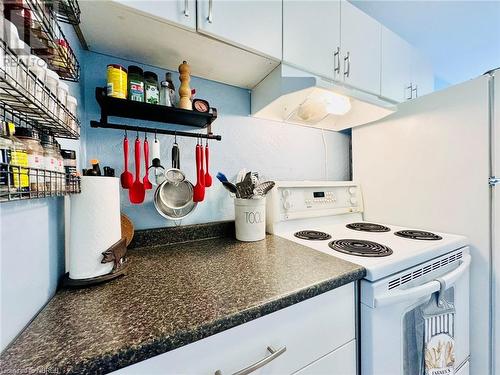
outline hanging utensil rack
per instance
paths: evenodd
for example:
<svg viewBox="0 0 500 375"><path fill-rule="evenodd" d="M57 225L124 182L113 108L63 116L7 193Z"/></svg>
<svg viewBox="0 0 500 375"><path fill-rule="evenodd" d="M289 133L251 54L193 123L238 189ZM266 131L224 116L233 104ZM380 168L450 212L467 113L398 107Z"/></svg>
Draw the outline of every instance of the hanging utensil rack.
<svg viewBox="0 0 500 375"><path fill-rule="evenodd" d="M202 138L220 141L223 138L219 135L214 135L211 130L211 126L217 117L217 109L211 108L209 113L204 113L142 102L137 102L119 98L107 97L105 88L96 87L96 99L101 109L101 117L100 121L91 121L90 123L92 128L101 128L125 130L170 135L174 135L180 137ZM192 129L207 129L207 134L167 129L156 127L149 127L110 123L108 121L108 117L118 117L158 122L169 124L182 125Z"/></svg>

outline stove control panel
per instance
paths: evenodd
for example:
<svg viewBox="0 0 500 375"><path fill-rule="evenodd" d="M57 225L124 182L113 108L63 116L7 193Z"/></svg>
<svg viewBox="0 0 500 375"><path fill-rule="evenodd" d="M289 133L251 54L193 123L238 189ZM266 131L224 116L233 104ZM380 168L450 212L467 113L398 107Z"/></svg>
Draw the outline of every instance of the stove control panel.
<svg viewBox="0 0 500 375"><path fill-rule="evenodd" d="M268 216L275 220L284 220L317 216L325 216L345 213L362 212L363 209L362 204L361 192L358 185L352 182L305 182L278 182L268 199Z"/></svg>

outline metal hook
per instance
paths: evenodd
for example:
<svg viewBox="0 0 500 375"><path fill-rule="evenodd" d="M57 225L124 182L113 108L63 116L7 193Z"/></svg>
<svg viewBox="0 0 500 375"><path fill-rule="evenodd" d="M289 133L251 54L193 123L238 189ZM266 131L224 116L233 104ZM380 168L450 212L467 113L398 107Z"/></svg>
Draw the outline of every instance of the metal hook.
<svg viewBox="0 0 500 375"><path fill-rule="evenodd" d="M157 139L157 130L155 127L154 134L154 138L156 142Z"/></svg>
<svg viewBox="0 0 500 375"><path fill-rule="evenodd" d="M136 130L137 132L137 139L139 139L139 130L138 126Z"/></svg>
<svg viewBox="0 0 500 375"><path fill-rule="evenodd" d="M144 140L147 140L147 132L144 132L145 136L144 134Z"/></svg>

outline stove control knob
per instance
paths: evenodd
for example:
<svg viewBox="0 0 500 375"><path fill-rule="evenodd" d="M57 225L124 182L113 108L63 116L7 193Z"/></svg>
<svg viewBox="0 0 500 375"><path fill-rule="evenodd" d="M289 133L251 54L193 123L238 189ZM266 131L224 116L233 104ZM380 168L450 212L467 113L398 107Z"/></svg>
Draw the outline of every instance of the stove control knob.
<svg viewBox="0 0 500 375"><path fill-rule="evenodd" d="M283 200L283 206L285 210L287 210L291 208L291 203L285 200L284 202Z"/></svg>
<svg viewBox="0 0 500 375"><path fill-rule="evenodd" d="M357 198L353 197L350 198L351 205L356 205L357 203Z"/></svg>
<svg viewBox="0 0 500 375"><path fill-rule="evenodd" d="M349 192L352 196L353 195L356 193L356 187L351 187L349 188Z"/></svg>
<svg viewBox="0 0 500 375"><path fill-rule="evenodd" d="M282 191L282 196L285 198L289 197L291 194L290 190L288 189L286 189Z"/></svg>

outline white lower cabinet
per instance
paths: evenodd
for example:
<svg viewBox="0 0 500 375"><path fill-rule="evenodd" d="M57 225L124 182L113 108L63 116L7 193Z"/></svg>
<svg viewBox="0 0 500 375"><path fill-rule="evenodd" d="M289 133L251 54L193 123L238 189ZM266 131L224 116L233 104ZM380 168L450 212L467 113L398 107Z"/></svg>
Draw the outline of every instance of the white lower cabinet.
<svg viewBox="0 0 500 375"><path fill-rule="evenodd" d="M356 374L350 370L356 368L355 341L355 309L354 284L352 283L307 300L204 339L114 372L118 374L152 375L157 374L187 374L214 375L215 373L225 375L232 374L256 363L273 354L267 349L282 350L282 354L255 370L252 374L291 374L299 370L308 375L307 367L315 365L320 369L330 369L327 374L336 375L345 375Z"/></svg>
<svg viewBox="0 0 500 375"><path fill-rule="evenodd" d="M356 340L352 340L352 341L339 348L295 373L297 375L329 375L333 374L344 375L356 375L357 371L356 364Z"/></svg>

